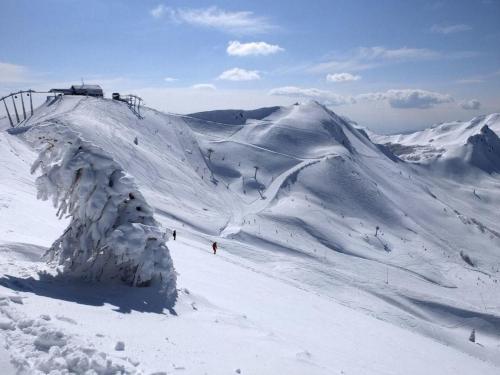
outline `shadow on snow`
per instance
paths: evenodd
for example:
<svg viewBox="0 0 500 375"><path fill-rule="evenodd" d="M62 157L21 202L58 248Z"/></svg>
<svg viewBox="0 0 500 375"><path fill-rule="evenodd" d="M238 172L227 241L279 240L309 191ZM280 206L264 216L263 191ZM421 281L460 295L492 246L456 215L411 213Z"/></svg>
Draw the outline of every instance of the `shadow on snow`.
<svg viewBox="0 0 500 375"><path fill-rule="evenodd" d="M60 275L53 275L46 273L39 273L39 279L31 278L22 278L10 275L5 275L0 278L0 285L15 291L30 293L45 297L67 301L92 306L103 306L108 304L116 307L115 311L122 313L129 313L133 311L163 314L166 310L173 315L178 315L173 308L175 301L168 301L164 294L157 288L153 286L140 288L117 284L102 284L86 282L70 278Z"/></svg>

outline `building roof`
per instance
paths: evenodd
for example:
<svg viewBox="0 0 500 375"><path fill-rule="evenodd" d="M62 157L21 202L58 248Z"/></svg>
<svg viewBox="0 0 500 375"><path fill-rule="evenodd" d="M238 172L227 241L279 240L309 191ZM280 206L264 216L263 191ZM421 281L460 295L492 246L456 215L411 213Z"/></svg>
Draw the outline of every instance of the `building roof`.
<svg viewBox="0 0 500 375"><path fill-rule="evenodd" d="M83 90L81 89L88 90L102 90L102 88L98 85L93 85L84 84L80 85L72 85L71 87L75 89L78 89Z"/></svg>

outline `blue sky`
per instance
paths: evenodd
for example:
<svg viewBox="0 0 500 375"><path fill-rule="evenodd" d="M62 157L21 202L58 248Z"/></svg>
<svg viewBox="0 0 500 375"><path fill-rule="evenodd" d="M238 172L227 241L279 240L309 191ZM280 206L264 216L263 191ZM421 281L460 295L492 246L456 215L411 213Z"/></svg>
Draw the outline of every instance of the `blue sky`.
<svg viewBox="0 0 500 375"><path fill-rule="evenodd" d="M0 0L0 94L19 88L46 88L84 81L101 83L107 92L117 91L138 93L151 106L168 111L185 113L216 108L253 108L268 105L284 105L300 100L314 99L328 104L334 111L381 132L413 129L442 121L471 118L480 114L500 111L500 0L400 1L317 0L313 1L192 1L46 0L42 1Z"/></svg>

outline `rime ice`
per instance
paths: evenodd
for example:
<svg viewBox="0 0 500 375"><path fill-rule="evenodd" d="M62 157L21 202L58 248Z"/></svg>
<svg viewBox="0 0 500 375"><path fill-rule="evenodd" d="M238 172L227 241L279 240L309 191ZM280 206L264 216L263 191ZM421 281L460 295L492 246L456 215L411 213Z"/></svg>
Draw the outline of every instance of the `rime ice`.
<svg viewBox="0 0 500 375"><path fill-rule="evenodd" d="M26 136L40 152L39 156L32 166L32 173L40 171L41 175L37 179L38 198L45 200L51 198L59 217L69 216L71 221L68 227L45 254L47 259L62 266L62 273L94 281L107 280L120 280L132 286L148 286L154 283L160 284L168 298L175 299L176 293L175 285L176 279L171 258L163 234L153 216L153 210L147 203L130 176L102 149L81 139L76 133L62 126L49 124L33 128Z"/></svg>

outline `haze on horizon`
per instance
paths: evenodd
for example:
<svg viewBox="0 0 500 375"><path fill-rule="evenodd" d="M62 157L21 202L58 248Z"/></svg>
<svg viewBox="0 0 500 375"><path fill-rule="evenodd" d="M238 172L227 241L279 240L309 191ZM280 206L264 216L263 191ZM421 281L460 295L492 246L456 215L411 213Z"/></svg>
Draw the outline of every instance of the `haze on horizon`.
<svg viewBox="0 0 500 375"><path fill-rule="evenodd" d="M500 0L420 1L416 2L324 0L309 2L294 0L284 2L202 1L78 1L47 0L42 2L22 0L0 0L0 95L19 89L47 89L81 82L102 84L108 96L113 91L132 92L142 96L149 106L165 111L183 113L226 108L250 109L265 106L282 105L312 99L326 104L336 112L381 133L401 132L428 126L434 123L459 119L466 120L478 115L500 111L500 25Z"/></svg>

